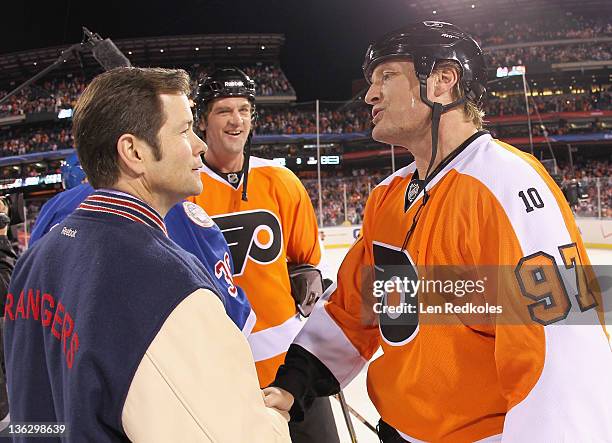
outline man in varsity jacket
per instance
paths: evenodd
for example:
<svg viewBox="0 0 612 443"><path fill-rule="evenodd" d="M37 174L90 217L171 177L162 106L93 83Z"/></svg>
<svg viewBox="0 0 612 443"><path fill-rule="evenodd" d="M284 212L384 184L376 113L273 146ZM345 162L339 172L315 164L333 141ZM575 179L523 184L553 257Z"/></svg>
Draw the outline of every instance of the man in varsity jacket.
<svg viewBox="0 0 612 443"><path fill-rule="evenodd" d="M482 113L477 105L486 87L486 71L481 50L472 38L452 24L430 21L408 26L386 35L368 49L363 67L370 86L365 99L372 107L374 140L405 147L414 155L415 162L391 175L374 189L367 202L362 232L340 266L337 283L327 302L318 306L290 348L271 388L266 389L267 404L289 411L293 420L299 420L313 398L337 392L357 375L380 346L384 353L368 365L368 395L380 414L379 433L382 442L511 442L612 441L612 353L603 322L602 298L572 214L559 188L535 158L482 132ZM479 279L483 290L467 298L457 291L396 289L396 282L437 283L430 276L448 271L492 275L492 280ZM444 303L424 306L451 308L445 316L423 309L423 304L441 299ZM464 307L479 313L486 307L484 315L464 315ZM382 294L377 291L386 283L392 283Z"/></svg>
<svg viewBox="0 0 612 443"><path fill-rule="evenodd" d="M169 239L163 218L178 201L202 191L198 170L205 145L192 131L193 120L188 100L189 76L181 70L118 68L95 77L76 104L72 131L82 165L95 192L79 205L78 209L36 243L17 262L5 307L6 325L5 345L11 421L64 423L67 440L105 442L131 441L289 442L288 427L280 412L264 407L248 342L223 311L228 296L220 292L200 262ZM17 429L14 440L23 441L28 435Z"/></svg>

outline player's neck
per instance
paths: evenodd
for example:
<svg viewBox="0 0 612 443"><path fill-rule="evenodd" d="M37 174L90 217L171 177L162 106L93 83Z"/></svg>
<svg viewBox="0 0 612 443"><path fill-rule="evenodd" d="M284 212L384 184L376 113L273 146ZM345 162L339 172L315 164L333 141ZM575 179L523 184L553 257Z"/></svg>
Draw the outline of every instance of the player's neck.
<svg viewBox="0 0 612 443"><path fill-rule="evenodd" d="M242 170L244 160L244 156L242 152L235 154L229 154L221 152L215 152L209 148L209 149L204 156L206 163L213 169L222 173L238 172Z"/></svg>
<svg viewBox="0 0 612 443"><path fill-rule="evenodd" d="M450 154L470 137L477 132L476 127L470 122L465 122L462 109L457 109L444 114L441 119L438 134L438 145L436 158L430 170L430 173ZM415 142L405 145L411 147L409 151L414 155L417 169L420 177L425 178L431 157L432 147L431 138L431 134L428 130L427 136Z"/></svg>

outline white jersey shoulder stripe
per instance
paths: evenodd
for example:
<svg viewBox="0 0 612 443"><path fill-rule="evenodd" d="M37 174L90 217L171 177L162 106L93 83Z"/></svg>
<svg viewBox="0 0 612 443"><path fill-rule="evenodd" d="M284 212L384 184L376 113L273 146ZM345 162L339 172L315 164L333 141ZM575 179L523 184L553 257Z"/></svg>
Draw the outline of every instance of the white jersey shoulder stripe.
<svg viewBox="0 0 612 443"><path fill-rule="evenodd" d="M265 167L282 168L286 169L287 168L283 166L273 160L265 159L257 157L251 156L249 161L249 165L250 169Z"/></svg>
<svg viewBox="0 0 612 443"><path fill-rule="evenodd" d="M416 163L414 162L398 170L389 176L379 183L376 187L381 186L385 186L390 184L392 180L398 177L400 178L404 178L413 173L416 169Z"/></svg>
<svg viewBox="0 0 612 443"><path fill-rule="evenodd" d="M549 185L535 168L517 152L503 146L487 135L479 139L476 147L458 158L453 167L458 173L471 176L484 185L493 195L502 207L514 229L524 256L541 250L559 253L557 247L571 242L561 210ZM532 194L536 199L541 198L544 207L528 211L520 192L527 198L529 189L535 189Z"/></svg>

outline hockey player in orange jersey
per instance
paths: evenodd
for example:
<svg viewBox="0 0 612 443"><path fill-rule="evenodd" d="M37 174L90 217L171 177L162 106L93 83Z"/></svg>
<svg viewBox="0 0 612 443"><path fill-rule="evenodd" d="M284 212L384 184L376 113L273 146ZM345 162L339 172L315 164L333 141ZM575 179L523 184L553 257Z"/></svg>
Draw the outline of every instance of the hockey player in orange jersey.
<svg viewBox="0 0 612 443"><path fill-rule="evenodd" d="M370 364L367 377L368 394L381 416L379 435L382 442L565 441L612 441L612 352L602 320L603 304L596 282L589 273L588 258L571 212L558 187L535 158L490 136L483 128L479 102L485 91L486 71L482 53L475 40L452 24L424 21L388 34L368 48L363 68L370 86L365 99L372 107L373 139L409 149L416 161L390 176L374 189L366 205L362 232L339 269L337 283L326 302L319 304L289 350L272 386L264 390L267 404L289 411L292 420L299 420L314 397L333 394L348 384L382 345L383 354ZM470 321L468 315L451 313L453 324L437 324L426 311L413 314L379 309L372 315L377 284L405 278L420 279L422 270L437 267L474 267L492 264L503 278L484 294L505 310ZM382 298L382 308L395 308L405 295L394 293L392 287ZM405 304L417 306L423 295L419 292Z"/></svg>
<svg viewBox="0 0 612 443"><path fill-rule="evenodd" d="M238 68L218 69L200 84L196 101L200 127L204 133L208 147L201 172L204 192L193 200L209 214L221 229L229 245L235 270L234 279L245 291L258 320L248 340L254 357L261 387L267 386L273 379L289 346L303 325L298 309L307 314L316 301L310 294L322 293L323 280L319 269L321 254L316 218L309 196L298 178L289 170L271 161L249 156L253 121L255 117L255 83ZM290 426L292 442L339 442L329 398L319 398L303 423L295 423ZM309 285L311 290L299 291Z"/></svg>

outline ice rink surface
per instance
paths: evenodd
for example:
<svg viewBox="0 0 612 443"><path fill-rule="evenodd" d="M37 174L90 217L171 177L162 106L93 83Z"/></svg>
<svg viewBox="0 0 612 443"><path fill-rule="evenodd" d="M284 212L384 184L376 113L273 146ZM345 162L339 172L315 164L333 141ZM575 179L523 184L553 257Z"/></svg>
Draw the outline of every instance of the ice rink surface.
<svg viewBox="0 0 612 443"><path fill-rule="evenodd" d="M367 396L366 381L367 366L352 382L344 391L347 403L370 423L376 427L379 417L377 412ZM351 443L346 423L343 417L338 401L331 398L332 406L338 429L341 443ZM364 425L351 416L352 423L359 443L379 443L378 437ZM588 252L592 265L612 265L612 250L596 249L589 249ZM332 268L337 270L348 249L327 249L326 254ZM612 325L612 318L608 318L608 325ZM375 358L380 354L377 354L373 357Z"/></svg>

